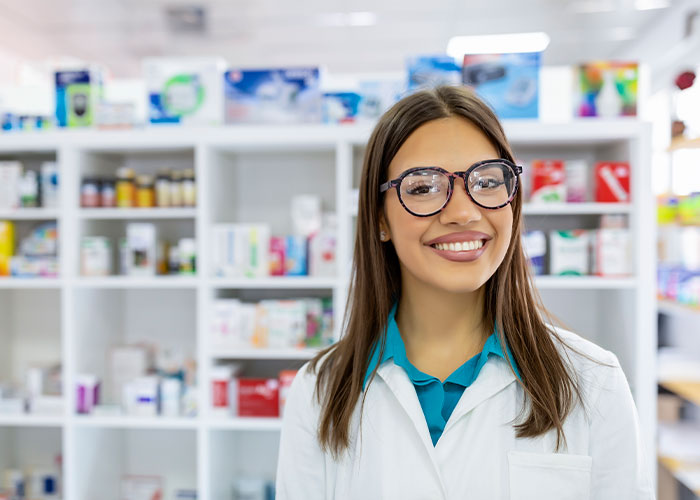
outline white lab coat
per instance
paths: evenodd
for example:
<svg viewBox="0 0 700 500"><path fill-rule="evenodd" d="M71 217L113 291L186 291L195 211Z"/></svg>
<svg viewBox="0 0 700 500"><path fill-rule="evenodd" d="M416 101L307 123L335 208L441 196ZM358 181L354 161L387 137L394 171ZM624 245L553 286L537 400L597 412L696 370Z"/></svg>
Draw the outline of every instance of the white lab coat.
<svg viewBox="0 0 700 500"><path fill-rule="evenodd" d="M560 352L568 352L576 373L580 376L583 394L590 408L590 419L578 403L563 425L568 448L555 453L556 434L553 430L536 438L517 438L511 422L518 414L525 394L505 361L498 356L490 356L474 383L464 391L437 444L433 446L425 418L413 385L404 370L390 360L383 363L368 388L361 428L359 424L360 403L356 406L351 423L351 446L349 452L337 461L321 450L316 439L320 408L313 397L315 378L304 365L291 386L284 413L277 470L277 500L441 500L652 500L654 496L639 433L638 417L627 380L615 355L571 332L556 328L568 344L614 367L598 365L562 347Z"/></svg>

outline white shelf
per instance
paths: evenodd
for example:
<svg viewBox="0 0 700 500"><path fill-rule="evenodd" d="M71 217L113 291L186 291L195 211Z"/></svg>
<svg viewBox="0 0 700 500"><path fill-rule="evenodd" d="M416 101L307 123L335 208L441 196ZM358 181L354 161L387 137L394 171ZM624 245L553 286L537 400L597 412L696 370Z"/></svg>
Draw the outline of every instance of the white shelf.
<svg viewBox="0 0 700 500"><path fill-rule="evenodd" d="M631 212L632 208L632 204L622 203L601 203L588 202L584 203L553 203L547 204L541 203L537 204L531 203L524 203L522 212L526 215L555 215L590 214L594 215L601 214L627 214Z"/></svg>
<svg viewBox="0 0 700 500"><path fill-rule="evenodd" d="M296 348L278 349L258 348L236 349L223 349L216 346L212 346L212 359L244 359L257 360L305 360L313 358L321 350L317 348Z"/></svg>
<svg viewBox="0 0 700 500"><path fill-rule="evenodd" d="M658 311L663 314L671 316L693 319L700 321L700 307L693 307L680 304L670 300L658 300Z"/></svg>
<svg viewBox="0 0 700 500"><path fill-rule="evenodd" d="M552 276L543 275L534 277L537 288L544 289L634 289L638 281L634 277L624 278L612 278L593 276Z"/></svg>
<svg viewBox="0 0 700 500"><path fill-rule="evenodd" d="M0 427L4 426L21 427L61 427L64 423L64 418L59 415L46 415L24 414L0 414Z"/></svg>
<svg viewBox="0 0 700 500"><path fill-rule="evenodd" d="M214 278L210 279L209 284L217 288L248 289L331 289L338 285L338 280L334 278L327 278L303 276L281 276L277 277L273 276L264 278Z"/></svg>
<svg viewBox="0 0 700 500"><path fill-rule="evenodd" d="M19 208L17 209L0 209L0 220L27 220L31 221L34 220L38 221L58 219L60 213L58 209L40 208Z"/></svg>
<svg viewBox="0 0 700 500"><path fill-rule="evenodd" d="M124 276L94 277L84 277L76 278L74 282L76 286L86 288L125 289L166 288L193 288L197 286L198 282L197 277L173 275L173 276L138 277Z"/></svg>
<svg viewBox="0 0 700 500"><path fill-rule="evenodd" d="M196 216L196 208L101 208L87 209L83 208L78 211L79 217L83 219L106 220L123 220L160 219L194 219Z"/></svg>
<svg viewBox="0 0 700 500"><path fill-rule="evenodd" d="M0 289L57 289L62 286L63 282L60 278L42 278L44 277L28 278L0 277Z"/></svg>
<svg viewBox="0 0 700 500"><path fill-rule="evenodd" d="M85 427L92 427L122 429L197 429L200 421L196 418L141 417L127 416L85 416L77 415L72 417L74 422L78 425Z"/></svg>
<svg viewBox="0 0 700 500"><path fill-rule="evenodd" d="M223 418L212 418L208 420L207 427L216 430L228 430L251 431L280 431L282 424L282 418L266 417L253 418L251 417L232 417L227 419Z"/></svg>

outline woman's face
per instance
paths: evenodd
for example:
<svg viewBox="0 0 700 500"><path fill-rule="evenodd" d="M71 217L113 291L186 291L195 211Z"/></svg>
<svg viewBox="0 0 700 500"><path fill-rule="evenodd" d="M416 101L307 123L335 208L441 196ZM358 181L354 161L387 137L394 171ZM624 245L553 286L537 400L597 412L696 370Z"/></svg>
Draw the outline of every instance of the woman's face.
<svg viewBox="0 0 700 500"><path fill-rule="evenodd" d="M395 187L386 192L381 227L392 242L399 257L403 283L418 282L430 287L457 293L476 291L494 274L506 254L512 233L513 216L510 204L495 210L484 209L472 202L466 192L463 180L458 178L454 183L454 191L448 204L438 214L427 217L417 217L407 212L401 205ZM413 132L401 147L389 165L387 180L397 179L406 169L418 166L438 166L450 172L467 170L473 163L499 157L496 150L484 134L465 118L449 117L428 122ZM446 236L468 244L454 247L433 244L433 240Z"/></svg>

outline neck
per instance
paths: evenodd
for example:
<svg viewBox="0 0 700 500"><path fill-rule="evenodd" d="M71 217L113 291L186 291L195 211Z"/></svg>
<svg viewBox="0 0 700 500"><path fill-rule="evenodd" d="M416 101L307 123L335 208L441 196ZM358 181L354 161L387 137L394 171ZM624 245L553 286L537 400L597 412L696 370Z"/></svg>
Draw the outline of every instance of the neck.
<svg viewBox="0 0 700 500"><path fill-rule="evenodd" d="M396 316L397 325L406 346L408 357L417 359L424 356L436 357L470 357L481 350L485 341L489 334L483 320L484 296L483 287L473 292L455 293L415 284L404 280Z"/></svg>

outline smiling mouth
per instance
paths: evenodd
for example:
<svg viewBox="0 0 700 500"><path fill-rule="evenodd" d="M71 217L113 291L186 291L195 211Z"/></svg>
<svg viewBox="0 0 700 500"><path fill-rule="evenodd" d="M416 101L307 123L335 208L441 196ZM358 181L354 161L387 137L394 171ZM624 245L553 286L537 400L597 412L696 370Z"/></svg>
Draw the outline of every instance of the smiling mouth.
<svg viewBox="0 0 700 500"><path fill-rule="evenodd" d="M456 242L448 243L438 243L430 245L429 246L438 250L444 251L461 252L466 252L478 250L484 246L486 240L475 240L473 241Z"/></svg>

